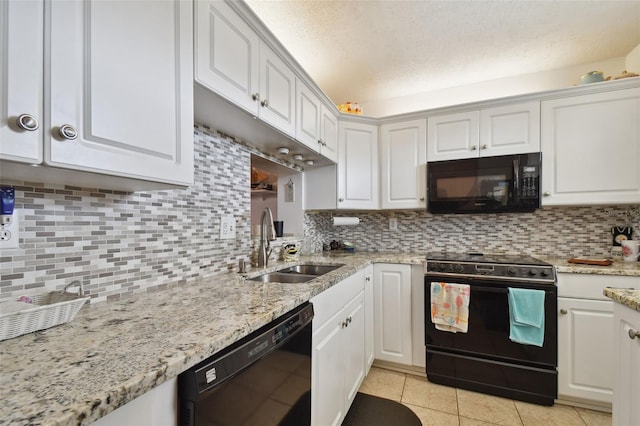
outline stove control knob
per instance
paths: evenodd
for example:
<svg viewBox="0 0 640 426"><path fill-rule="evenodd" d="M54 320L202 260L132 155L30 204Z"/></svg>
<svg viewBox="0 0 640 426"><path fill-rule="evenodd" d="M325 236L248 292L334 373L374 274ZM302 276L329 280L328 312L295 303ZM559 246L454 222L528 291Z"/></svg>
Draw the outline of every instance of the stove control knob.
<svg viewBox="0 0 640 426"><path fill-rule="evenodd" d="M438 267L440 271L444 271L446 267L447 266L443 263L439 263L441 264L438 264Z"/></svg>
<svg viewBox="0 0 640 426"><path fill-rule="evenodd" d="M533 277L534 276L537 274L537 271L533 269L531 269L528 271L528 275Z"/></svg>
<svg viewBox="0 0 640 426"><path fill-rule="evenodd" d="M507 272L509 276L515 276L517 273L517 269L515 268L508 268Z"/></svg>
<svg viewBox="0 0 640 426"><path fill-rule="evenodd" d="M462 265L458 264L456 264L454 268L455 268L455 271L460 273L463 272L463 268Z"/></svg>
<svg viewBox="0 0 640 426"><path fill-rule="evenodd" d="M542 270L540 273L541 276L544 277L548 277L549 275L549 271L547 270Z"/></svg>

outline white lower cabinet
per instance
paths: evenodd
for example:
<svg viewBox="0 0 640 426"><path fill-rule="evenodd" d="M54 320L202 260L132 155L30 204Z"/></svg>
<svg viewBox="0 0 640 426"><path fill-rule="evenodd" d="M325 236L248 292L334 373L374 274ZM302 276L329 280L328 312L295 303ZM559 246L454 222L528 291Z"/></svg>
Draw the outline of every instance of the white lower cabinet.
<svg viewBox="0 0 640 426"><path fill-rule="evenodd" d="M177 411L177 378L173 378L135 399L96 421L93 426L138 426L143 425L174 426L178 424Z"/></svg>
<svg viewBox="0 0 640 426"><path fill-rule="evenodd" d="M559 356L558 363L559 376L558 383L558 391L560 398L567 397L610 403L612 399L613 379L613 337L611 333L613 318L613 302L608 301L567 298L559 297L558 302L558 307L560 314L558 325Z"/></svg>
<svg viewBox="0 0 640 426"><path fill-rule="evenodd" d="M311 299L315 314L313 323L312 354L312 425L325 426L341 424L366 374L365 357L365 280L364 271L360 271Z"/></svg>
<svg viewBox="0 0 640 426"><path fill-rule="evenodd" d="M613 374L615 365L613 327L613 302L602 294L604 287L633 288L633 277L605 275L558 273L558 399L565 401L572 401L609 408L613 397Z"/></svg>
<svg viewBox="0 0 640 426"><path fill-rule="evenodd" d="M369 265L364 269L365 281L365 290L364 288L365 296L365 349L366 371L367 375L375 359L374 346L374 299L373 276L373 265Z"/></svg>
<svg viewBox="0 0 640 426"><path fill-rule="evenodd" d="M633 425L640 423L640 312L620 304L614 303L614 347L616 351L615 363L613 409L613 426Z"/></svg>
<svg viewBox="0 0 640 426"><path fill-rule="evenodd" d="M374 353L377 360L393 362L399 364L412 365L412 315L411 284L411 266L407 265L378 263L374 265Z"/></svg>

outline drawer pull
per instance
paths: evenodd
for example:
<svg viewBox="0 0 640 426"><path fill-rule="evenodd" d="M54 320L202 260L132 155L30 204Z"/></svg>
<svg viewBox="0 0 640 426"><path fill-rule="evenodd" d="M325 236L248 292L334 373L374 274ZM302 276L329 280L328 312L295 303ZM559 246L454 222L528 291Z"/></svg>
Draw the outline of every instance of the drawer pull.
<svg viewBox="0 0 640 426"><path fill-rule="evenodd" d="M560 309L560 314L565 315L569 312L565 309Z"/></svg>
<svg viewBox="0 0 640 426"><path fill-rule="evenodd" d="M629 329L628 334L630 338L631 339L640 338L640 331L638 331L633 329Z"/></svg>

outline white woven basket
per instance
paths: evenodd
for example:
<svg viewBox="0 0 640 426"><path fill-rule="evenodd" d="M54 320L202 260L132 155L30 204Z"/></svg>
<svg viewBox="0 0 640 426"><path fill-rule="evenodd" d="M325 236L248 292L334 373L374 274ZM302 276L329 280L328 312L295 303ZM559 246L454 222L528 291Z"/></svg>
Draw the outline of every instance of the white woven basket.
<svg viewBox="0 0 640 426"><path fill-rule="evenodd" d="M0 341L70 322L75 316L82 306L90 298L64 293L58 292L43 293L31 296L32 304L25 304L25 308L16 312L12 312L0 314ZM0 300L0 303L12 301L15 302L15 298Z"/></svg>

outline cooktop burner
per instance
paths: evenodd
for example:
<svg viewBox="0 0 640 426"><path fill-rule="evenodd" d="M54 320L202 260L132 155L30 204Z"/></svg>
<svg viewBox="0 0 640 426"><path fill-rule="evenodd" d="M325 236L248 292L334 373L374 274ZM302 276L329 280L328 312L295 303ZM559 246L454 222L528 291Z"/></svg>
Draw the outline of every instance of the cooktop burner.
<svg viewBox="0 0 640 426"><path fill-rule="evenodd" d="M476 253L465 253L431 252L426 255L426 274L435 277L462 277L512 281L525 281L547 283L555 283L555 275L553 266L543 261L527 255L488 254Z"/></svg>

